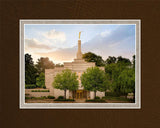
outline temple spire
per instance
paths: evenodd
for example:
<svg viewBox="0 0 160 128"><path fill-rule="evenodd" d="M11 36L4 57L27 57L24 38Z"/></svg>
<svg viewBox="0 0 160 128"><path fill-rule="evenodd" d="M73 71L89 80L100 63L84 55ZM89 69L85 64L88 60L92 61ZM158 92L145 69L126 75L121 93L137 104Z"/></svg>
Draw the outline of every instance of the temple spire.
<svg viewBox="0 0 160 128"><path fill-rule="evenodd" d="M80 41L81 32L79 32L79 36L78 45L77 58L78 59L82 59L81 44L81 39Z"/></svg>
<svg viewBox="0 0 160 128"><path fill-rule="evenodd" d="M77 55L77 59L82 59L81 44L81 40L78 40L78 48Z"/></svg>

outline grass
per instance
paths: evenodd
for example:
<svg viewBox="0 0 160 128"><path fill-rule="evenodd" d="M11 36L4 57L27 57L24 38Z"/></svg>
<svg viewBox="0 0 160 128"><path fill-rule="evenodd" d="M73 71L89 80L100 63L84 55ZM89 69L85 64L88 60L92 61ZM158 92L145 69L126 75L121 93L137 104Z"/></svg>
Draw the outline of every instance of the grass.
<svg viewBox="0 0 160 128"><path fill-rule="evenodd" d="M112 100L115 101L113 100L118 101L134 101L132 99L128 99L124 97L116 97L110 96L106 96L101 99L110 100Z"/></svg>

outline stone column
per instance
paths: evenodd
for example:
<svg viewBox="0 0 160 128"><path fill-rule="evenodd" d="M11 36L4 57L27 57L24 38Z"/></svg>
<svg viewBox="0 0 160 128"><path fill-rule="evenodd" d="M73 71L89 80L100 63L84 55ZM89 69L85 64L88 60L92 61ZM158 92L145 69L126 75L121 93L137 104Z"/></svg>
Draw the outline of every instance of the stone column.
<svg viewBox="0 0 160 128"><path fill-rule="evenodd" d="M78 40L78 48L77 55L77 59L82 59L81 44L81 40Z"/></svg>
<svg viewBox="0 0 160 128"><path fill-rule="evenodd" d="M69 90L67 90L66 93L66 99L69 99Z"/></svg>
<svg viewBox="0 0 160 128"><path fill-rule="evenodd" d="M90 91L90 99L94 99L94 92L92 91Z"/></svg>

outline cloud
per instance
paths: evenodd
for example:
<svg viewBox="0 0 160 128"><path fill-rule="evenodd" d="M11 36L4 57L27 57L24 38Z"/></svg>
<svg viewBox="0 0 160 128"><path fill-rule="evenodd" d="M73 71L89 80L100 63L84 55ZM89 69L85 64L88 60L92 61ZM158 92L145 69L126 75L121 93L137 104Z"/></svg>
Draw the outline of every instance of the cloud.
<svg viewBox="0 0 160 128"><path fill-rule="evenodd" d="M103 32L102 31L100 35L103 37L109 36L111 32L107 30Z"/></svg>
<svg viewBox="0 0 160 128"><path fill-rule="evenodd" d="M44 33L44 36L49 39L57 40L62 42L66 41L66 37L65 33L60 31L56 31L54 28L53 30L51 30L48 32Z"/></svg>
<svg viewBox="0 0 160 128"><path fill-rule="evenodd" d="M44 53L38 52L34 54L41 56L42 57L49 57L53 62L60 63L65 62L69 62L73 61L74 58L76 58L76 53L77 49L73 48L66 48L62 49L59 49L55 51L46 53Z"/></svg>
<svg viewBox="0 0 160 128"><path fill-rule="evenodd" d="M135 53L135 30L131 27L126 25L122 25L111 31L105 31L96 36L87 42L83 43L82 46L82 51L83 53L90 52L96 53L98 55L102 56L104 60L108 58L108 56L116 56L114 57L122 56L127 58L132 59L132 57ZM69 62L73 61L74 58L76 58L77 46L77 45L71 48L65 48L57 49L56 51L52 51L45 53L41 52L37 52L35 53L37 56L48 57L55 63ZM77 43L78 45L78 40Z"/></svg>
<svg viewBox="0 0 160 128"><path fill-rule="evenodd" d="M53 49L47 45L43 44L37 40L33 38L34 39L25 39L25 45L27 49L46 49L48 50Z"/></svg>

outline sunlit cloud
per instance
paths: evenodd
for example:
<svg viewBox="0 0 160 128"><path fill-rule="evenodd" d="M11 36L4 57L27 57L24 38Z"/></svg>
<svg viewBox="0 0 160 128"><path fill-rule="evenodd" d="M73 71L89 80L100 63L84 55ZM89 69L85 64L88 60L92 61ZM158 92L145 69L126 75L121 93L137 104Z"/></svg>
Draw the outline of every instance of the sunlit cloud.
<svg viewBox="0 0 160 128"><path fill-rule="evenodd" d="M56 31L54 28L53 30L51 30L43 34L46 38L56 40L62 42L66 41L66 37L65 33L60 31Z"/></svg>
<svg viewBox="0 0 160 128"><path fill-rule="evenodd" d="M76 58L76 53L77 49L73 48L67 48L63 49L59 49L55 51L46 53L44 53L38 52L34 54L44 57L48 57L54 62L58 63L69 62L74 61L72 60Z"/></svg>
<svg viewBox="0 0 160 128"><path fill-rule="evenodd" d="M47 45L44 44L40 42L36 39L32 38L34 39L25 39L25 46L26 48L37 49L49 49L47 50L53 49Z"/></svg>

